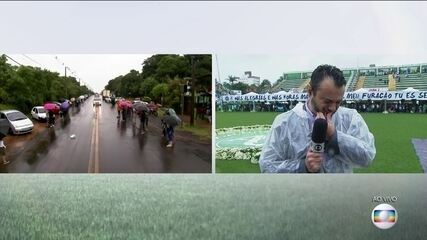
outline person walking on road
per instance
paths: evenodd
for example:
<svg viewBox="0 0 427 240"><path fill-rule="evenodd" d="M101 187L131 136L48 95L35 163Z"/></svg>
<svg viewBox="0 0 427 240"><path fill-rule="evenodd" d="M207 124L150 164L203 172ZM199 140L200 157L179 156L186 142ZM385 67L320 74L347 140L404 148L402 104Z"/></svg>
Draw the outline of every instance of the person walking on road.
<svg viewBox="0 0 427 240"><path fill-rule="evenodd" d="M181 123L181 119L177 116L175 111L171 108L170 108L166 110L166 114L165 115L162 119L163 131L164 136L166 136L168 141L168 144L165 146L168 147L172 147L174 144L174 135L175 127L179 125Z"/></svg>
<svg viewBox="0 0 427 240"><path fill-rule="evenodd" d="M147 112L143 110L142 111L138 111L137 113L140 119L140 132L142 129L142 134L144 134L146 130L146 119L148 116L147 117Z"/></svg>
<svg viewBox="0 0 427 240"><path fill-rule="evenodd" d="M55 123L55 115L53 111L52 110L48 110L48 127L54 127Z"/></svg>
<svg viewBox="0 0 427 240"><path fill-rule="evenodd" d="M3 139L4 139L9 131L9 123L4 119L0 119L0 156L2 164L7 164L10 162L6 160L6 146Z"/></svg>
<svg viewBox="0 0 427 240"><path fill-rule="evenodd" d="M117 114L118 112L117 118L120 119L120 114L122 110L121 106L120 105L120 101L117 101L116 104Z"/></svg>

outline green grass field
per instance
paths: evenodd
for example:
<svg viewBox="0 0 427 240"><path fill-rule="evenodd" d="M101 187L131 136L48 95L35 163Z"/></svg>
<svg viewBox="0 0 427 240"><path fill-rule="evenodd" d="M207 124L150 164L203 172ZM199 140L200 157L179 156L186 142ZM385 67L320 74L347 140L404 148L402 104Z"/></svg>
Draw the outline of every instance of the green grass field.
<svg viewBox="0 0 427 240"><path fill-rule="evenodd" d="M354 176L356 175L275 175L245 174L228 175L142 174L17 174L7 175L0 175L0 239L138 239L309 239L423 239L427 233L425 226L427 216L423 211L427 194L425 186L425 175L405 175L399 174ZM371 223L371 211L378 204L371 201L374 195L397 195L398 201L392 204L398 211L398 221L394 227L386 231L378 229Z"/></svg>
<svg viewBox="0 0 427 240"><path fill-rule="evenodd" d="M377 153L373 162L368 168L354 169L358 173L422 173L423 171L410 139L415 138L427 139L427 114L393 114L371 113L364 113L362 115L375 138L375 142ZM216 124L217 128L223 128L244 125L267 124L272 124L274 118L280 113L268 112L260 112L256 113L246 112L216 112ZM252 173L259 172L259 166L248 161L238 161L220 160L216 159L216 173Z"/></svg>

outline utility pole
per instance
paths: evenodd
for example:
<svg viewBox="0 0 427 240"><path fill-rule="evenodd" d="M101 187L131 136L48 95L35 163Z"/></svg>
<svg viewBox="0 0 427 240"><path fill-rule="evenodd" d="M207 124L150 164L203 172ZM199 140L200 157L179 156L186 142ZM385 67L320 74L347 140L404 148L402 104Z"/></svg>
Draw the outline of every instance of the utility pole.
<svg viewBox="0 0 427 240"><path fill-rule="evenodd" d="M65 87L66 97L68 100L68 90L67 92L68 88L67 90L67 85L65 82ZM67 67L65 67L65 81L68 81L66 80L67 76Z"/></svg>
<svg viewBox="0 0 427 240"><path fill-rule="evenodd" d="M181 119L183 119L184 113L184 94L185 86L184 84L180 84L181 96ZM183 121L181 121L181 128L183 125Z"/></svg>
<svg viewBox="0 0 427 240"><path fill-rule="evenodd" d="M190 122L190 126L194 126L195 118L194 119L195 112L194 114L195 104L195 90L196 86L195 69L194 56L191 56L192 75L191 93L191 111Z"/></svg>

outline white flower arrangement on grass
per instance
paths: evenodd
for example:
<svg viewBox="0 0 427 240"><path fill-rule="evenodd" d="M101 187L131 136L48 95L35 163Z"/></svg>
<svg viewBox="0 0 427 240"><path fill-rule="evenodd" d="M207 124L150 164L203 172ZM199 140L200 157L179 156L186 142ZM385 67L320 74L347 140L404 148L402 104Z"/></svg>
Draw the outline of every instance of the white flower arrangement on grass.
<svg viewBox="0 0 427 240"><path fill-rule="evenodd" d="M224 135L230 135L239 133L244 132L250 132L255 130L259 131L258 130L262 131L263 130L269 130L271 127L271 125L253 125L249 126L240 126L229 128L224 128L216 129L216 134L217 136Z"/></svg>
<svg viewBox="0 0 427 240"><path fill-rule="evenodd" d="M259 158L263 147L247 147L239 148L233 147L235 148L216 148L216 159L227 160L250 160L254 164L258 164ZM271 127L271 125L253 125L251 126L241 126L229 128L225 128L217 129L216 132L217 137L220 136L224 136L237 135L245 132L262 131L269 130Z"/></svg>
<svg viewBox="0 0 427 240"><path fill-rule="evenodd" d="M228 160L250 160L251 162L252 163L257 164L261 153L262 147L251 147L247 148L240 148L242 149L236 148L227 148L217 149L216 152L216 157L217 159Z"/></svg>

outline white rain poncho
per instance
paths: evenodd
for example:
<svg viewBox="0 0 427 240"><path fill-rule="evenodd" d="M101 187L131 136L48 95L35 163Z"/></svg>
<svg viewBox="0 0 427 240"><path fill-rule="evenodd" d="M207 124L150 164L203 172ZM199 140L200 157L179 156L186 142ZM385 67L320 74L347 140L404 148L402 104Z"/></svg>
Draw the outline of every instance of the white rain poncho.
<svg viewBox="0 0 427 240"><path fill-rule="evenodd" d="M304 103L299 103L293 109L288 112L278 115L275 119L266 139L259 161L261 172L266 173L293 173L306 172L305 163L306 155L310 145L312 129L312 124L310 124L308 113L303 109ZM368 127L361 116L356 110L343 107L339 107L337 111L333 114L332 119L336 129L336 135L334 147L330 146L326 142L325 159L322 163L321 172L330 173L353 173L353 167L366 167L372 162L375 156L376 152L373 135L369 131Z"/></svg>

